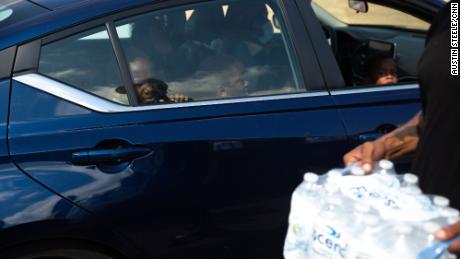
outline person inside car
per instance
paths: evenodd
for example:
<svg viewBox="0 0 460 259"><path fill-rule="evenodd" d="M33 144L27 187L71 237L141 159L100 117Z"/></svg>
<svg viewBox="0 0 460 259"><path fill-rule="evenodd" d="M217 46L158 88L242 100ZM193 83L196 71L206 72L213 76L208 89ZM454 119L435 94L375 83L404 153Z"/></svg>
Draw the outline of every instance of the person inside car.
<svg viewBox="0 0 460 259"><path fill-rule="evenodd" d="M168 102L186 102L191 100L190 98L184 95L178 94L173 95L169 97L167 96L168 89L168 85L164 81L154 78L152 74L153 74L154 67L152 63L146 58L142 57L137 57L129 64L138 98L140 104L150 104ZM126 89L122 86L116 89L117 93L126 94Z"/></svg>
<svg viewBox="0 0 460 259"><path fill-rule="evenodd" d="M134 84L138 96L139 104L149 104L177 102L185 102L193 100L187 96L179 94L175 94L170 97L167 95L168 89L168 85L164 82L158 79L152 78L148 78L140 82ZM124 86L121 86L116 89L117 93L126 94L126 90Z"/></svg>
<svg viewBox="0 0 460 259"><path fill-rule="evenodd" d="M217 54L206 59L198 66L198 77L206 79L208 84L213 85L215 90L217 90L217 96L221 98L248 96L248 81L243 78L244 66L235 58L229 55L223 54Z"/></svg>
<svg viewBox="0 0 460 259"><path fill-rule="evenodd" d="M387 56L379 54L375 54L368 57L368 58L365 62L366 65L364 70L365 76L364 84L369 85L379 85L394 84L398 83L398 75L397 77L398 68L396 63L392 57Z"/></svg>

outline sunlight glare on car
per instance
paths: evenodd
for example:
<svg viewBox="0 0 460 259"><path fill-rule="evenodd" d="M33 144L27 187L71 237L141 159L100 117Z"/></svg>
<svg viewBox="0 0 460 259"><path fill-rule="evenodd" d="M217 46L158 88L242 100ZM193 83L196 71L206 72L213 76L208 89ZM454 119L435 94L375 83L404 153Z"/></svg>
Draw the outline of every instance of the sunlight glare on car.
<svg viewBox="0 0 460 259"><path fill-rule="evenodd" d="M9 8L5 9L1 7L0 8L0 22L1 22L7 19L13 14L13 10Z"/></svg>

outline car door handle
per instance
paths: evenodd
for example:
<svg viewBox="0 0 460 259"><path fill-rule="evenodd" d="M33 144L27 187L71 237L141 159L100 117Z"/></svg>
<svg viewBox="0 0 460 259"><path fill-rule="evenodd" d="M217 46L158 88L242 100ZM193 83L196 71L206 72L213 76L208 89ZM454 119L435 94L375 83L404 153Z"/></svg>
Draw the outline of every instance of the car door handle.
<svg viewBox="0 0 460 259"><path fill-rule="evenodd" d="M373 141L384 135L383 133L376 132L372 132L370 133L364 133L359 135L358 138L359 143L363 143L369 141Z"/></svg>
<svg viewBox="0 0 460 259"><path fill-rule="evenodd" d="M94 165L106 163L119 163L132 160L138 158L145 156L152 152L151 148L145 147L130 146L132 147L125 147L110 149L87 150L83 151L74 152L72 155L72 163L79 165Z"/></svg>

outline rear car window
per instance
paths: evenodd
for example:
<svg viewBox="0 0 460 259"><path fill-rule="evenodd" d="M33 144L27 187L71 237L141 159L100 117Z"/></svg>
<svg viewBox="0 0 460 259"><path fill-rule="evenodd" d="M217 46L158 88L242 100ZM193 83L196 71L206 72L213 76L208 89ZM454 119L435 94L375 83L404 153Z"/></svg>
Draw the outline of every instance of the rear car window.
<svg viewBox="0 0 460 259"><path fill-rule="evenodd" d="M239 98L305 92L306 90L286 27L278 0L235 0L223 2L215 1L165 9L124 18L115 22L116 30L131 73L131 79L141 105L161 104L175 102ZM101 26L42 46L38 72L51 78L112 101L123 104L129 104L126 91L123 85L117 61L106 28Z"/></svg>
<svg viewBox="0 0 460 259"><path fill-rule="evenodd" d="M128 100L125 94L121 94L116 90L123 86L123 85L115 55L105 27L100 27L80 33L64 39L44 45L41 50L38 72L52 78L85 91L115 102L123 104L128 104ZM100 37L93 36L98 34Z"/></svg>
<svg viewBox="0 0 460 259"><path fill-rule="evenodd" d="M140 87L148 81L162 86L164 100L171 96L187 96L189 100L206 100L304 92L305 88L298 69L298 64L291 45L280 9L278 1L262 0L246 1L214 1L153 12L132 17L116 22L117 30L128 61L134 83ZM158 103L150 96L149 102Z"/></svg>

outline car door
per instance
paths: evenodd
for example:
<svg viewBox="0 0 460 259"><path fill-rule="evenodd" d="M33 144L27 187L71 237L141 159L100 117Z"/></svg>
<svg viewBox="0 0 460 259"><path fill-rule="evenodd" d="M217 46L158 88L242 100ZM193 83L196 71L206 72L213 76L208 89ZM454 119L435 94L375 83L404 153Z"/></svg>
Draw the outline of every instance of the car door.
<svg viewBox="0 0 460 259"><path fill-rule="evenodd" d="M345 129L321 75L317 61L297 8L292 1L261 0L248 2L235 0L224 2L214 1L199 3L187 1L157 4L104 17L23 45L19 47L11 96L9 142L11 155L18 167L44 185L91 212L95 220L113 227L153 256L167 258L281 258L291 194L307 170L321 173L341 163L341 157L348 147ZM168 92L168 96L156 94L143 95L143 87L151 83ZM216 70L229 60L239 63L222 74ZM257 8L266 15L260 17L263 23L251 20ZM184 100L184 94L190 101L177 103L172 100ZM155 40L145 48L145 40ZM236 73L241 77L230 81ZM244 85L244 91L234 90Z"/></svg>
<svg viewBox="0 0 460 259"><path fill-rule="evenodd" d="M340 58L337 57L337 52L332 49L340 48L339 44L351 44L352 41L335 43L329 44L321 27L328 23L327 18L316 9L316 16L311 5L298 1L298 5L303 11L303 16L308 25L325 74L331 91L331 95L345 124L346 129L350 139L351 148L367 141L371 141L391 131L411 119L420 109L420 100L418 83L413 74L416 70L417 61L423 49L425 30L429 24L417 17L425 18L434 15L433 9L416 9L414 4L414 13L419 12L418 17L412 16L409 8L403 12L390 6L371 5L368 10L389 12L385 15L394 15L412 22L411 26L424 29L405 30L405 28L387 27L376 25L363 26L342 24L340 30L343 38L344 32L348 35L354 35L356 40L366 41L370 39L383 40L378 38L365 38L369 37L385 37L388 42L395 45L397 50L394 54L401 73L410 73L400 77L401 81L396 84L382 85L371 84L365 85L350 85L342 79L350 69L342 66L339 70ZM409 170L410 157L398 161L401 170ZM383 23L385 19L375 19L367 23ZM349 9L344 4L338 8ZM402 23L400 20L388 22ZM407 45L408 41L412 41L412 45ZM396 37L391 36L399 31ZM348 10L342 10L344 14Z"/></svg>

